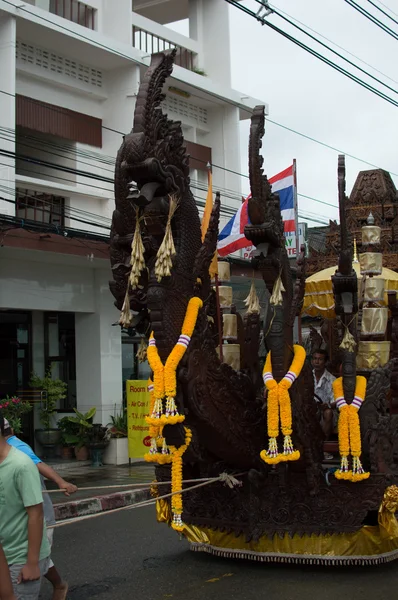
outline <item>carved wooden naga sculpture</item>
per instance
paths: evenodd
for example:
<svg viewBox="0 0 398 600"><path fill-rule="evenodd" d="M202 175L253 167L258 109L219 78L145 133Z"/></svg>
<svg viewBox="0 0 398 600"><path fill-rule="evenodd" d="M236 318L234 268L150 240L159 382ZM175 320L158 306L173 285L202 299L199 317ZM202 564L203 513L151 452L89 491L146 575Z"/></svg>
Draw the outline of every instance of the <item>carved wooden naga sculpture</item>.
<svg viewBox="0 0 398 600"><path fill-rule="evenodd" d="M185 414L185 425L192 429L193 439L190 449L197 459L205 453L211 453L215 462L220 461L248 469L258 461L265 429L264 416L260 402L256 401L255 391L248 376L237 372L219 361L216 351L216 338L211 316L214 312L214 298L209 275L209 267L217 245L220 198L217 194L209 227L203 243L197 206L189 188L189 158L186 153L180 124L169 120L161 111L163 83L171 73L175 51L154 55L150 66L141 84L135 110L133 130L125 138L117 157L115 180L116 209L113 216L111 240L111 258L114 280L110 285L117 307L135 310L134 324L140 322L147 336L153 332L160 359L165 363L179 338L190 298L199 297L203 302L190 344L177 370L177 391L176 400L180 414ZM157 277L155 266L157 253L164 238L172 197L177 199L177 208L171 220L171 227L175 247L170 276ZM132 234L136 230L137 218L139 233L143 242L145 263L135 290L129 283ZM184 429L180 423L163 428L167 444L180 445L184 439ZM132 182L136 183L136 189L132 189ZM204 468L210 468L208 460Z"/></svg>
<svg viewBox="0 0 398 600"><path fill-rule="evenodd" d="M257 247L253 260L253 266L261 271L266 286L271 296L275 290L275 285L283 285L279 303L272 304L272 296L265 324L264 334L266 349L271 352L273 377L279 382L289 370L293 357L293 329L295 317L301 312L304 293L305 279L305 253L303 247L297 263L297 274L296 285L294 290L291 269L286 250L279 199L278 195L272 193L270 184L263 172L263 159L260 154L265 119L263 106L256 106L251 121L249 148L249 171L251 191L248 207L250 223L245 229L245 236ZM313 485L321 457L321 434L313 399L313 377L308 365L305 365L301 375L291 389L294 427L294 434L297 438L297 444L302 449L301 456L306 459L307 474Z"/></svg>

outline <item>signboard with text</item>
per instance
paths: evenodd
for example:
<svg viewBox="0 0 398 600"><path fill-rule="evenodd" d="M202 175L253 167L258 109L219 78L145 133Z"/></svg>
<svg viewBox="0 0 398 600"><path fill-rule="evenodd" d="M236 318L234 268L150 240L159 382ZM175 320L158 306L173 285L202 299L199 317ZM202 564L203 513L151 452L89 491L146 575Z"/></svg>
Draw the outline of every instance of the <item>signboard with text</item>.
<svg viewBox="0 0 398 600"><path fill-rule="evenodd" d="M126 380L127 409L128 441L128 452L129 458L143 458L145 453L147 453L150 446L149 427L144 418L149 415L150 399L150 394L148 390L148 380Z"/></svg>
<svg viewBox="0 0 398 600"><path fill-rule="evenodd" d="M296 232L284 232L285 237L286 247L287 253L289 258L296 258ZM307 239L307 223L298 223L299 239L299 250L301 245L305 244ZM251 253L255 250L254 246L247 246L242 251L242 258L247 259L251 258Z"/></svg>

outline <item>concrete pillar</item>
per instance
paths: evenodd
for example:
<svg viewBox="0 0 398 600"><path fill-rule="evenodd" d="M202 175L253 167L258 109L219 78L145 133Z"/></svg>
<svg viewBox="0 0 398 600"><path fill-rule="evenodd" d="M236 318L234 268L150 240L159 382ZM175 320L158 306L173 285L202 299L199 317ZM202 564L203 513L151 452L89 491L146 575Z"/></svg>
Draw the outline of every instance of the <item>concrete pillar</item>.
<svg viewBox="0 0 398 600"><path fill-rule="evenodd" d="M105 425L110 422L110 415L114 413L115 404L120 406L122 395L121 342L120 326L111 326L118 320L119 314L113 303L113 298L109 290L108 282L112 274L106 270L95 270L96 312L91 314L75 313L76 352L77 407L80 412L87 412L92 406L96 406L97 410L94 422Z"/></svg>
<svg viewBox="0 0 398 600"><path fill-rule="evenodd" d="M43 377L45 373L45 362L44 339L44 312L34 310L32 313L32 366L33 370L39 377Z"/></svg>
<svg viewBox="0 0 398 600"><path fill-rule="evenodd" d="M230 37L230 29L228 4L223 0L189 0L189 34L191 38L197 40L201 45L201 52L197 61L197 66L203 69L209 78L218 83L227 87L231 87Z"/></svg>
<svg viewBox="0 0 398 600"><path fill-rule="evenodd" d="M105 35L125 44L132 45L132 5L131 0L108 0L103 0L101 20L98 30Z"/></svg>
<svg viewBox="0 0 398 600"><path fill-rule="evenodd" d="M45 358L44 335L44 312L35 310L31 312L32 324L32 369L39 377L43 377L45 373ZM34 425L34 429L41 428L42 426L39 414L40 408L40 404L37 403L33 405ZM35 452L40 456L42 455L42 448L35 438L33 443Z"/></svg>
<svg viewBox="0 0 398 600"><path fill-rule="evenodd" d="M49 12L50 8L50 0L36 0L35 5L36 7Z"/></svg>
<svg viewBox="0 0 398 600"><path fill-rule="evenodd" d="M6 138L10 135L12 141L2 140L2 149L15 153L15 104L16 82L16 20L13 16L0 12L0 60L1 88L3 91L0 95L0 126L8 129ZM15 201L15 157L3 156L1 162L8 166L0 165L0 179L3 185L10 189L8 193L1 195L11 200ZM15 204L0 199L0 214L15 216Z"/></svg>
<svg viewBox="0 0 398 600"><path fill-rule="evenodd" d="M208 124L210 131L206 136L204 143L212 148L212 162L216 165L228 169L228 171L214 167L213 174L213 189L229 189L239 194L241 190L241 177L231 172L240 173L241 169L240 163L239 110L236 106L223 106L209 111ZM230 198L223 199L221 190L221 202L231 207L238 209L241 203L241 199L239 195L236 200Z"/></svg>

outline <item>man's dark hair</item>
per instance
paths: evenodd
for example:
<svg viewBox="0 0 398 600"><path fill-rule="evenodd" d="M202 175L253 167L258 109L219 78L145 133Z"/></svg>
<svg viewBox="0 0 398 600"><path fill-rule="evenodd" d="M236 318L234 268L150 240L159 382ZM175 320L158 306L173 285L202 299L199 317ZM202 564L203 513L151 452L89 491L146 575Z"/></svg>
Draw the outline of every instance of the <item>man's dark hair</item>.
<svg viewBox="0 0 398 600"><path fill-rule="evenodd" d="M0 431L2 436L4 436L4 418L1 413L0 411Z"/></svg>
<svg viewBox="0 0 398 600"><path fill-rule="evenodd" d="M318 349L313 351L311 358L313 358L315 354L319 354L324 356L325 362L326 363L328 359L328 353L326 349Z"/></svg>

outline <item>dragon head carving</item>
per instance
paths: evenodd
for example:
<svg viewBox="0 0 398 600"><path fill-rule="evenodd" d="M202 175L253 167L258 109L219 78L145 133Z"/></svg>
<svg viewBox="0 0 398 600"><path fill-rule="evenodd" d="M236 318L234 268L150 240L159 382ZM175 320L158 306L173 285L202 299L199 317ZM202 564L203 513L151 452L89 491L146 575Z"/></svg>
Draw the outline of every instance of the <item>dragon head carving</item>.
<svg viewBox="0 0 398 600"><path fill-rule="evenodd" d="M115 175L115 195L116 209L113 215L111 238L111 262L114 280L109 284L116 301L117 308L121 308L127 291L131 309L139 313L154 331L160 356L165 359L178 339L189 299L195 294L202 295L197 282L201 279L201 285L206 287L210 261L215 250L217 239L219 200L216 201L211 224L203 244L198 209L189 187L189 157L186 151L180 122L170 121L163 113L161 105L165 97L162 91L166 78L171 74L176 50L153 54L150 66L141 83L136 104L132 131L125 136L117 157ZM170 276L157 277L155 273L156 257L165 235L171 198L178 203L171 222L171 229L175 248ZM130 271L131 247L138 217L139 229L144 248L144 264L136 289L127 288Z"/></svg>

